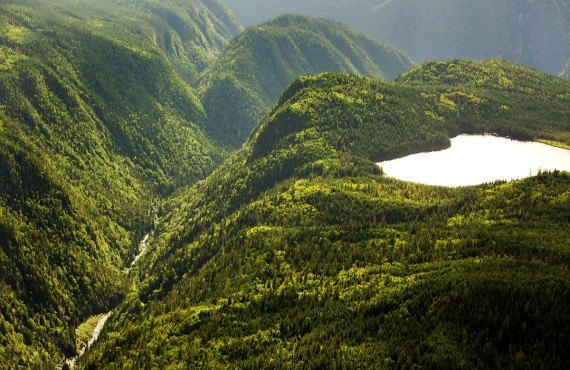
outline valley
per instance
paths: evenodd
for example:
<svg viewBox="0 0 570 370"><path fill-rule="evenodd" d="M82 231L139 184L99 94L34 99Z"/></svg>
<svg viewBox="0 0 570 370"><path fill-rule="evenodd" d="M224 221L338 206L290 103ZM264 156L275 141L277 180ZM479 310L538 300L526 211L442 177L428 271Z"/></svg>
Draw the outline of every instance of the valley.
<svg viewBox="0 0 570 370"><path fill-rule="evenodd" d="M78 351L77 355L71 358L66 358L61 365L60 368L64 369L67 368L74 368L77 362L83 355L98 339L107 321L112 314L112 310L108 312L94 316L88 319L80 325L76 332L86 327L89 333L90 331L90 336L87 342L78 347ZM128 275L130 271L144 254L148 247L148 242L150 237L150 233L144 236L139 245L138 253L130 264L128 268L124 270L124 273ZM96 319L96 323L92 328L91 322L94 322Z"/></svg>
<svg viewBox="0 0 570 370"><path fill-rule="evenodd" d="M570 84L563 69L569 58L567 8L562 1L534 2L485 2L497 17L465 21L465 13L487 15L478 5L460 1L451 9L445 0L429 0L429 11L410 1L275 2L200 0L0 0L0 368L47 369L288 368L564 368L569 356L570 166ZM463 184L445 182L432 186L394 178L406 157L425 152L434 155L457 149L457 141L490 133L498 135L477 146L463 159L453 154L458 169L440 171L455 182L488 157L505 157L509 145L536 145L528 158L519 152L494 176ZM509 36L482 47L471 26ZM536 165L549 171L528 171L539 150L557 154ZM540 37L547 31L530 20L535 15L545 18L555 46ZM454 39L447 30L460 22L470 27ZM528 166L510 176L516 159ZM427 30L417 40L407 28ZM430 175L436 174L425 162L418 165ZM486 171L500 162L487 158ZM515 10L520 18L516 25L511 24Z"/></svg>
<svg viewBox="0 0 570 370"><path fill-rule="evenodd" d="M82 327L86 327L90 329L89 333L92 335L88 339L88 341L81 346L78 346L78 354L74 357L65 359L62 364L57 368L62 369L70 369L75 367L77 361L97 340L106 322L112 313L112 311L107 313L90 317L86 322L82 323L78 329ZM89 322L96 320L95 326L92 329Z"/></svg>
<svg viewBox="0 0 570 370"><path fill-rule="evenodd" d="M300 77L289 86L243 148L234 154L207 179L166 202L164 220L157 228L151 253L139 266L144 275L139 292L120 306L118 319L110 321L109 335L86 356L82 366L156 367L175 366L286 368L301 363L308 367L367 367L372 356L390 368L413 363L431 367L444 363L453 368L466 359L475 366L488 367L490 358L505 365L515 361L532 366L560 367L566 338L554 329L554 317L564 317L567 271L563 262L567 257L568 173L556 171L513 182L499 182L459 189L431 187L386 178L373 161L411 154L425 148L446 147L455 133L499 131L506 135L539 139L548 135L564 141L568 121L567 98L553 91L567 89L567 82L554 78L549 88L532 83L540 73L507 63L463 61L424 65L388 83L362 77L334 74ZM549 131L535 127L538 120L526 114L537 95L549 100L549 109L536 111L537 116L557 111L548 122ZM514 312L525 327L504 327L504 320ZM547 319L535 322L521 304L545 313ZM436 338L447 341L445 353L438 345L414 352ZM477 111L477 121L467 97L478 105L487 100L486 109ZM498 76L517 82L507 90L499 84ZM445 125L440 125L428 111L445 115ZM524 340L528 325L538 343ZM440 97L453 96L455 110ZM536 353L536 357L513 358L518 353ZM502 116L501 105L511 106L508 116ZM416 125L430 116L434 123L424 126ZM393 112L381 103L388 100ZM393 119L396 113L407 119ZM548 348L534 345L548 342Z"/></svg>

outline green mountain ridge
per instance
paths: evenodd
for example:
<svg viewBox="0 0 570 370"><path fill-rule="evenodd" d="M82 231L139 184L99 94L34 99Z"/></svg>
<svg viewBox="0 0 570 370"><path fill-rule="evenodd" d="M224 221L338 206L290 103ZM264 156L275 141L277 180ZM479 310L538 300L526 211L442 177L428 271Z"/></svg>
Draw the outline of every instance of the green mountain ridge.
<svg viewBox="0 0 570 370"><path fill-rule="evenodd" d="M292 79L298 75L323 72L346 72L390 80L410 67L412 63L408 57L395 49L382 45L343 25L329 21L289 15L277 18L261 25L248 28L234 39L216 62L204 72L201 78L202 102L211 122L209 126L215 136L222 137L222 142L238 148L247 138L258 121Z"/></svg>
<svg viewBox="0 0 570 370"><path fill-rule="evenodd" d="M288 87L245 145L205 180L175 195L163 205L163 216L151 242L150 251L135 269L141 284L114 313L101 341L80 361L79 368L160 368L164 367L249 368L314 368L489 367L500 366L564 368L567 351L568 301L568 191L570 180L568 173L545 173L528 179L463 188L430 187L385 178L374 161L449 146L449 137L461 133L499 132L504 135L569 142L570 83L527 68L500 61L475 62L453 61L422 65L390 83L340 73L299 77Z"/></svg>
<svg viewBox="0 0 570 370"><path fill-rule="evenodd" d="M498 58L520 63L557 75L570 57L570 6L566 0L485 0L481 1L459 0L355 0L351 1L303 0L224 0L245 25L257 24L284 13L300 13L344 22L376 40L392 45L405 52L418 63L434 60L457 58L481 59Z"/></svg>
<svg viewBox="0 0 570 370"><path fill-rule="evenodd" d="M0 311L3 341L0 350L0 362L13 366L29 367L54 366L77 351L75 328L89 316L107 311L118 304L131 289L123 271L137 253L139 242L155 221L153 211L159 199L208 175L229 152L220 145L229 135L216 129L217 122L208 104L205 109L195 88L210 71L207 67L217 59L241 27L223 5L213 0L124 1L20 0L0 4L0 172L4 180L0 191L1 239L0 260L2 269ZM310 33L295 35L297 44L305 37L321 44L324 32L338 38L337 42L362 43L365 47L349 45L343 50L334 49L332 56L314 69L330 68L381 76L403 71L410 63L405 56L368 40L344 26L302 18L290 18L290 22L315 27ZM281 75L283 89L297 73L310 72L309 64ZM295 34L300 26L292 24L273 24L274 32ZM240 38L263 42L265 35L247 30ZM277 86L261 104L264 110L277 97L281 88ZM220 106L228 117L241 111L242 107ZM242 144L250 128L245 127L241 136L231 138L234 145ZM269 86L259 73L251 79ZM379 69L382 56L388 58L385 69ZM268 54L269 64L278 54ZM250 108L254 99L244 100Z"/></svg>
<svg viewBox="0 0 570 370"><path fill-rule="evenodd" d="M178 66L162 45L153 43L153 37L163 31L175 38L175 33L145 11L153 4L158 9L191 4L202 17L201 27L206 31L209 11L198 1L171 2L73 1L30 0L0 4L0 196L0 334L0 366L35 368L55 367L64 356L75 354L75 328L90 315L106 311L118 304L130 288L122 270L134 258L139 241L154 222L151 207L155 200L183 185L191 184L210 173L225 155L225 151L203 132L206 115L196 94L175 70L184 67L190 76L200 63L181 58ZM181 44L197 58L196 46L211 53L201 64L214 57L237 26L229 23L226 33L219 34L211 45L204 42L211 36L202 36L203 45ZM133 7L131 15L142 17L129 19L117 10L125 6Z"/></svg>
<svg viewBox="0 0 570 370"><path fill-rule="evenodd" d="M196 83L199 73L214 60L226 46L229 40L239 32L241 27L227 8L215 0L169 0L165 1L149 0L135 0L131 1L113 0L94 1L81 0L77 1L69 0L27 0L5 5L16 11L23 12L23 16L50 20L62 24L72 25L91 34L114 40L133 49L141 51L160 51L168 60L184 80L191 84ZM26 7L19 6L20 3Z"/></svg>

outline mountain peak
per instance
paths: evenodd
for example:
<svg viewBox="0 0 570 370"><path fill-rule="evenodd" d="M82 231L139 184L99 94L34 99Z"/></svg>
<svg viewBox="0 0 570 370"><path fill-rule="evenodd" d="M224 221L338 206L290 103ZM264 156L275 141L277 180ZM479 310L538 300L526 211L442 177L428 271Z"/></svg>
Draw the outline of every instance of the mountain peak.
<svg viewBox="0 0 570 370"><path fill-rule="evenodd" d="M212 129L219 133L223 142L232 146L238 146L244 142L251 131L293 78L303 74L317 74L321 72L345 72L383 79L391 79L412 66L412 62L405 54L370 39L362 34L336 22L297 15L285 15L258 26L249 27L233 41L214 64L202 75L203 87L202 101L211 120Z"/></svg>

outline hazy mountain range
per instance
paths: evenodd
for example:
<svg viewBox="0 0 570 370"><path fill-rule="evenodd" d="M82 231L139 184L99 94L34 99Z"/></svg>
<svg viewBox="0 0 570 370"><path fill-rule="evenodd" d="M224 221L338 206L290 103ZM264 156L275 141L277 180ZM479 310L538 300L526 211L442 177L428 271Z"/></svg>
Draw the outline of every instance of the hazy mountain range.
<svg viewBox="0 0 570 370"><path fill-rule="evenodd" d="M388 43L404 51L420 64L426 61L454 58L470 58L477 59L500 58L527 65L554 74L559 74L570 56L570 3L563 0L483 0L477 1L461 0L236 0L224 0L244 24L249 25L258 23L284 13L299 13L342 21L352 26L379 41Z"/></svg>

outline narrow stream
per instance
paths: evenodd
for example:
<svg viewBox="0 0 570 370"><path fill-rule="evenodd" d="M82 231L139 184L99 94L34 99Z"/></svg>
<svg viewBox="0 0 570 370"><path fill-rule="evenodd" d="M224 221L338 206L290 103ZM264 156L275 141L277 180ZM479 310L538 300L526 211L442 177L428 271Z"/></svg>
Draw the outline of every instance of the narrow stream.
<svg viewBox="0 0 570 370"><path fill-rule="evenodd" d="M86 346L80 349L78 354L74 357L65 359L61 367L62 369L66 365L70 368L74 367L77 361L85 352L88 349L93 345L98 338L107 320L111 316L112 310L102 316L99 320L93 331L92 335L88 342Z"/></svg>
<svg viewBox="0 0 570 370"><path fill-rule="evenodd" d="M60 365L57 369L72 368L75 366L78 359L98 340L99 336L103 329L105 324L112 313L112 311L109 311L100 318L92 333L92 335L85 347L80 348L77 355L71 358L66 358ZM135 257L128 268L123 271L127 275L130 271L136 264L146 251L148 247L148 241L150 237L150 232L144 236L139 245L139 253Z"/></svg>
<svg viewBox="0 0 570 370"><path fill-rule="evenodd" d="M130 266L126 271L128 273L132 267L134 267L138 261L146 251L146 250L148 246L148 240L150 236L150 232L149 234L146 234L142 240L139 245L139 254L136 255Z"/></svg>

